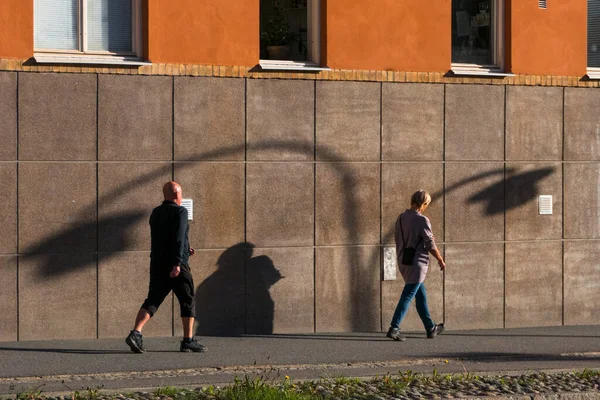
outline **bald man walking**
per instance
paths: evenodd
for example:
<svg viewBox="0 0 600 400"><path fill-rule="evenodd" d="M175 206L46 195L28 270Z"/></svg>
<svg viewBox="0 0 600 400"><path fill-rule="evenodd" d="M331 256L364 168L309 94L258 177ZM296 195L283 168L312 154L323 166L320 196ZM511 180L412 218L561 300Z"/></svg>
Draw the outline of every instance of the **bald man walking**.
<svg viewBox="0 0 600 400"><path fill-rule="evenodd" d="M194 285L188 261L189 257L195 254L195 250L189 247L188 236L189 228L187 210L181 206L182 198L182 190L180 185L172 181L166 183L163 187L164 202L154 209L150 217L151 237L151 255L149 292L137 315L134 328L126 338L126 342L134 353L145 353L142 338L142 330L144 326L156 312L168 294L173 291L177 297L180 304L180 311L183 327L183 339L180 346L180 352L202 352L207 349L193 337L194 309Z"/></svg>

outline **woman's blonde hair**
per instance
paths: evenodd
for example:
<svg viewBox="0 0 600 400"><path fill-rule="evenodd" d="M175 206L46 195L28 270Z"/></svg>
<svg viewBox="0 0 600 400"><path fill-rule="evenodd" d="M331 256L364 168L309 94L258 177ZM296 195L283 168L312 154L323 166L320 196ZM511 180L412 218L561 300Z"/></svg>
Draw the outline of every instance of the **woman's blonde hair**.
<svg viewBox="0 0 600 400"><path fill-rule="evenodd" d="M418 189L411 197L411 205L417 205L415 206L420 207L424 204L429 204L431 201L431 197L429 193L423 189Z"/></svg>

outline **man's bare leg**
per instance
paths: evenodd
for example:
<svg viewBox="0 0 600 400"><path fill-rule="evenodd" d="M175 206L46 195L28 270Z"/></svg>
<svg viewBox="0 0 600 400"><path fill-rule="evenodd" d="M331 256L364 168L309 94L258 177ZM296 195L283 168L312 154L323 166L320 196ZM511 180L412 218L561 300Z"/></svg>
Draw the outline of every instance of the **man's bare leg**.
<svg viewBox="0 0 600 400"><path fill-rule="evenodd" d="M193 331L194 317L182 317L183 331L183 337L186 338L192 338L193 336Z"/></svg>
<svg viewBox="0 0 600 400"><path fill-rule="evenodd" d="M206 351L206 347L198 342L196 339L193 339L193 331L194 317L182 317L183 331L184 335L184 339L181 344L180 351L185 352L202 352Z"/></svg>
<svg viewBox="0 0 600 400"><path fill-rule="evenodd" d="M143 345L142 336L141 332L145 324L151 317L150 313L144 308L140 308L136 317L134 330L130 332L125 341L129 346L132 351L136 353L144 353L145 351Z"/></svg>
<svg viewBox="0 0 600 400"><path fill-rule="evenodd" d="M135 330L141 333L143 328L146 323L150 320L151 316L149 312L143 308L140 308L140 309L136 317L134 330Z"/></svg>

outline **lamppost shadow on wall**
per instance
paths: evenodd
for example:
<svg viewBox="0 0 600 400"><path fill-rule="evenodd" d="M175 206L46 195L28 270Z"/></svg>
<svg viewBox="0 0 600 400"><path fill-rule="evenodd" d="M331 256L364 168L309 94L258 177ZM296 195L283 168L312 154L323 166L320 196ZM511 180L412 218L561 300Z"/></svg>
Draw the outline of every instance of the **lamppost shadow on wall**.
<svg viewBox="0 0 600 400"><path fill-rule="evenodd" d="M269 290L281 277L270 259L264 256L252 258L245 253L254 247L248 243L240 243L225 250L219 259L218 271L199 286L198 311L203 315L202 307L221 307L223 300L231 301L229 310L234 310L233 314L238 320L235 326L222 320L198 328L201 333L205 330L222 334L239 334L242 325L239 321L240 315L247 304L260 322L248 324L248 329L258 333L271 333L273 329L273 302ZM96 222L79 224L57 235L51 236L24 250L19 256L23 258L35 258L39 264L37 278L42 280L56 278L71 271L92 266L89 262L83 264L78 257L66 263L58 263L52 253L75 253L82 238L98 232L98 227L110 226L114 235L112 239L117 248L127 251L131 242L132 229L147 216L146 212L134 211L100 219ZM538 193L537 183L554 172L554 168L546 168L512 176L505 180L503 174L515 172L511 170L498 169L466 179L431 196L436 199L470 183L474 183L490 176L503 176L502 180L472 196L467 202L488 202L487 214L491 215L522 205L534 198ZM183 171L198 162L209 161L250 149L255 150L279 150L314 156L313 144L282 140L260 142L255 144L226 147L214 151L197 154L178 165L178 171ZM127 192L149 183L158 177L173 172L173 165L169 164L133 179L98 199L98 205L103 206L117 201ZM347 243L358 243L361 221L358 215L358 203L355 192L349 191L343 198L342 206ZM357 331L373 324L364 322L370 315L363 315L357 310L375 310L379 300L360 290L347 305L351 309L349 313L352 330ZM356 184L356 178L351 170L343 166L348 161L325 147L319 147L319 154L323 160L332 161L327 164L339 172L346 188L353 188ZM239 281L244 272L243 267L248 275L242 281L255 291L256 299L239 294L228 299L228 293L215 293L216 289L227 280ZM346 262L351 266L349 284L351 288L361 288L361 269L353 267L365 262L356 246L349 246ZM112 257L117 253L97 252L98 262ZM379 269L377 253L365 264ZM97 205L93 203L80 214L84 216L95 212ZM506 200L503 194L506 185L516 188ZM393 233L389 230L383 237L382 244L389 243ZM206 312L206 322L218 314L216 308L210 313Z"/></svg>
<svg viewBox="0 0 600 400"><path fill-rule="evenodd" d="M120 251L127 251L132 241L131 236L133 228L148 216L146 212L136 211L123 213L117 216L99 219L97 223L93 222L77 225L57 235L51 236L24 250L20 256L29 259L35 258L38 265L36 278L41 280L58 278L63 274L76 270L94 266L89 262L83 262L76 256L68 262L60 263L49 253L57 253L57 248L66 248L65 253L71 254L75 252L83 234L97 235L97 227L110 226L113 233L112 241ZM257 316L256 322L249 323L249 329L256 333L271 333L273 329L273 302L268 291L281 277L270 259L266 256L256 257L240 256L237 252L243 248L250 251L253 247L246 242L225 250L220 263L225 266L223 273L217 274L216 278L241 273L239 269L241 265L246 265L248 286L252 285L256 298L248 298L243 301L244 305L248 302ZM198 162L222 159L228 155L250 150L279 150L314 157L314 147L312 143L303 143L291 140L257 142L251 145L231 146L195 155L178 164L178 171L183 171ZM144 185L167 173L173 173L173 164L157 168L153 171L133 179L104 195L98 199L98 207L116 202L126 193ZM357 242L361 222L357 215L357 201L354 193L350 192L343 197L344 223L348 244ZM342 178L345 187L355 187L356 180L352 171L344 167L343 162L347 161L326 147L320 145L319 153L322 158L332 162L327 164L337 170ZM348 304L351 309L357 305L369 309L375 309L376 300L364 293L357 293L355 301ZM353 247L348 253L347 262L351 265L358 265L361 257ZM358 287L360 283L360 274L358 269L352 269L350 279L351 287ZM365 322L359 313L351 312L353 327L361 327ZM217 298L200 299L198 307L222 301L223 294ZM96 252L99 262L116 256L117 252ZM85 208L79 215L84 216L96 213L97 205L93 204ZM225 333L227 328L231 328L231 333L236 334L240 329L222 324L213 328ZM239 256L244 258L246 264L241 263ZM237 296L238 303L242 303L242 297ZM203 287L200 294L206 295Z"/></svg>

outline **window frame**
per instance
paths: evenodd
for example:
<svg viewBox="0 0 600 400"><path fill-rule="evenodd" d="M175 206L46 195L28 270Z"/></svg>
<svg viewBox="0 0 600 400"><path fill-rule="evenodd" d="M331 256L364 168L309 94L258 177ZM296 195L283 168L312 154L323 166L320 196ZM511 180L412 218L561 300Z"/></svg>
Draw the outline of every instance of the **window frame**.
<svg viewBox="0 0 600 400"><path fill-rule="evenodd" d="M87 22L87 0L77 0L77 6L78 16L77 20L78 36L78 44L79 50L43 49L34 48L34 59L39 63L71 63L94 64L114 64L137 65L148 65L152 63L142 62L141 55L143 47L142 36L142 5L141 0L130 0L132 5L132 35L131 39L132 51L128 52L90 51L87 48L87 39L88 35Z"/></svg>
<svg viewBox="0 0 600 400"><path fill-rule="evenodd" d="M493 22L494 26L492 30L492 64L487 65L483 65L471 63L456 63L451 61L451 71L456 75L474 75L497 76L513 76L514 74L505 72L506 65L505 50L505 25L506 17L505 8L507 0L491 0L492 4L492 9L494 13Z"/></svg>
<svg viewBox="0 0 600 400"><path fill-rule="evenodd" d="M307 0L307 55L310 60L304 61L277 60L259 59L259 64L262 70L292 70L313 71L330 70L326 67L322 67L320 63L321 59L321 0Z"/></svg>
<svg viewBox="0 0 600 400"><path fill-rule="evenodd" d="M595 80L600 80L600 67L591 67L588 65L589 45L589 16L590 18L589 11L589 0L587 0L586 3L586 60L586 75L588 79Z"/></svg>

